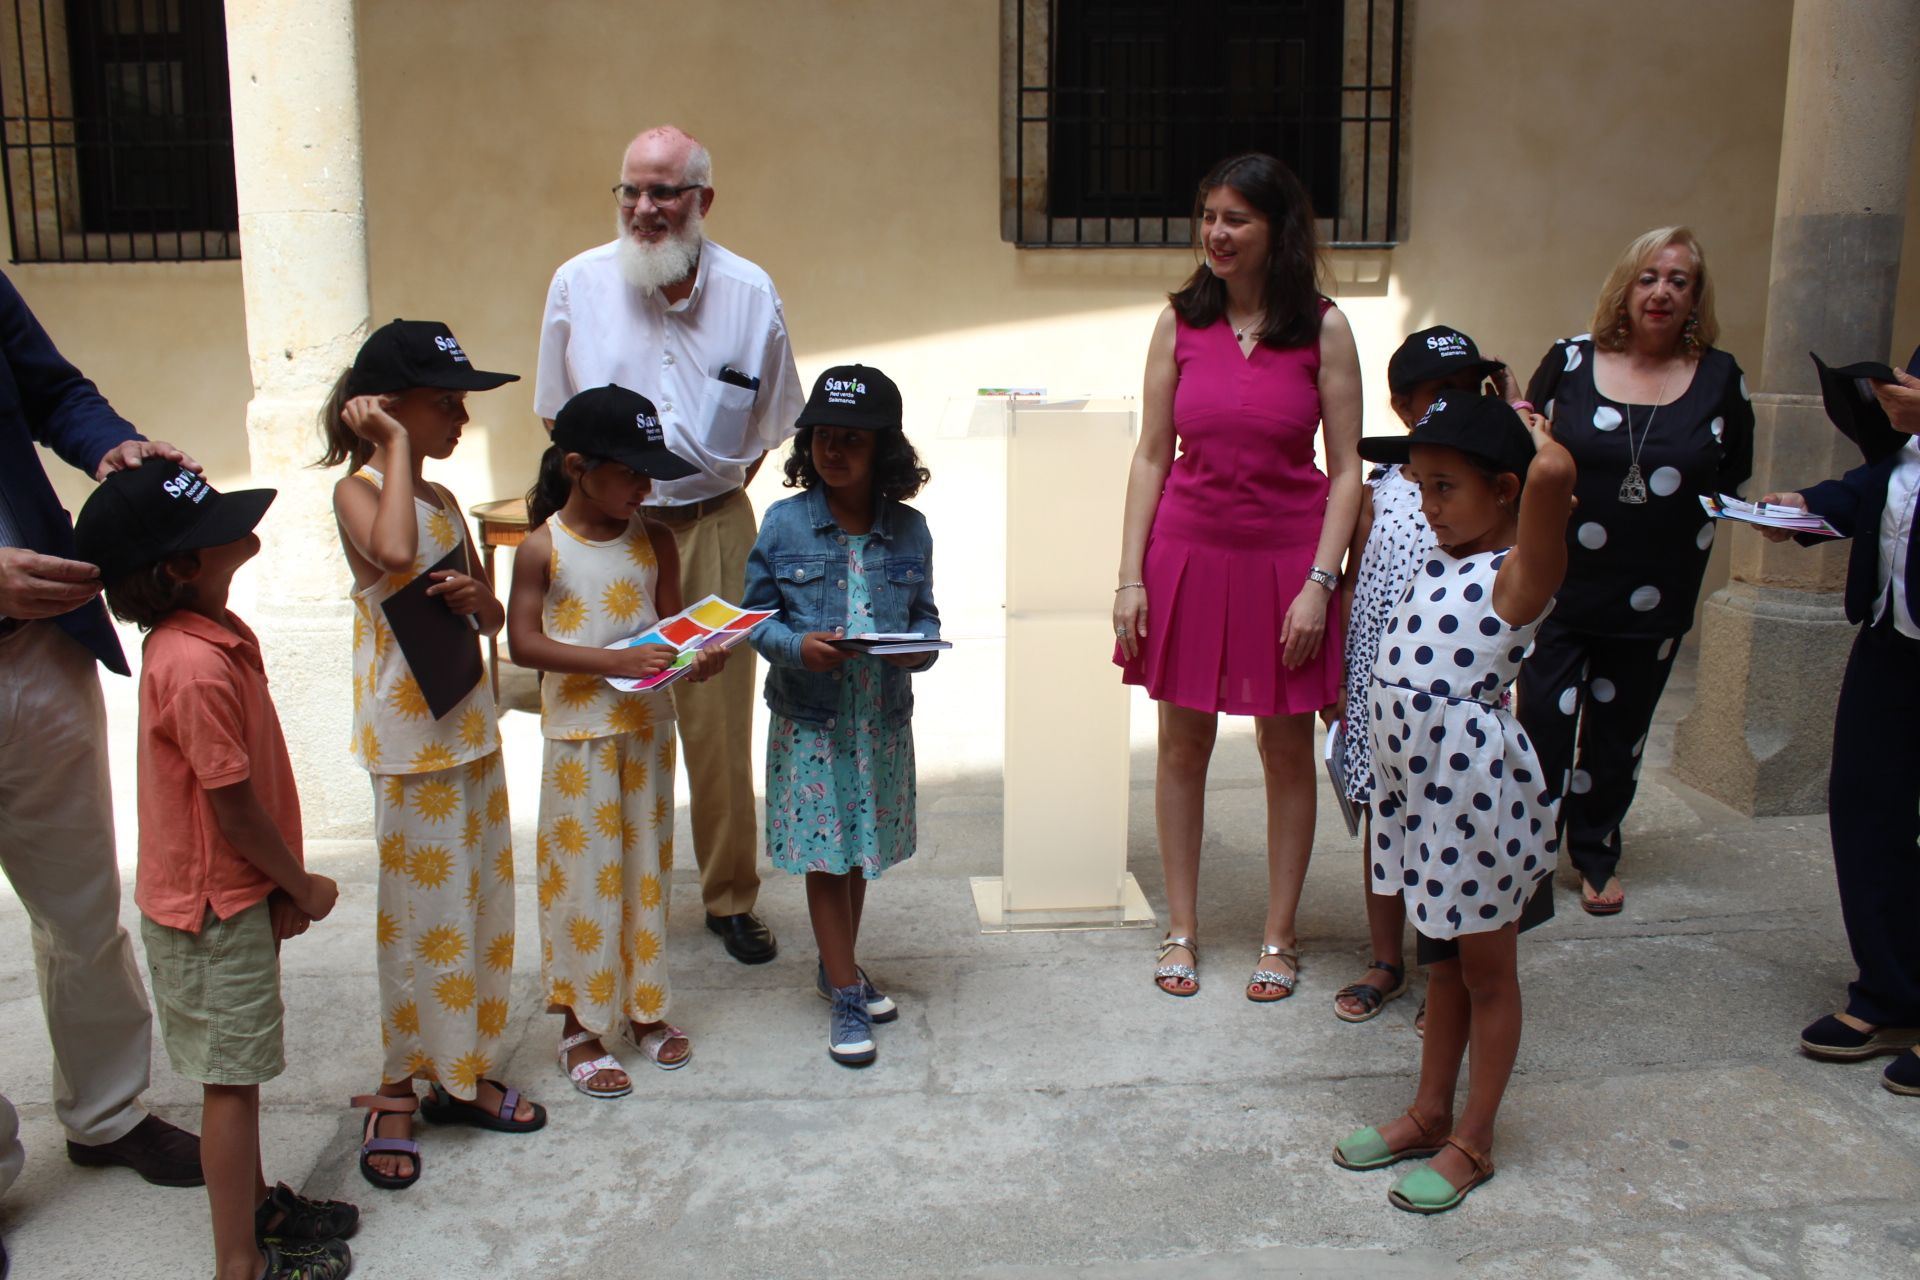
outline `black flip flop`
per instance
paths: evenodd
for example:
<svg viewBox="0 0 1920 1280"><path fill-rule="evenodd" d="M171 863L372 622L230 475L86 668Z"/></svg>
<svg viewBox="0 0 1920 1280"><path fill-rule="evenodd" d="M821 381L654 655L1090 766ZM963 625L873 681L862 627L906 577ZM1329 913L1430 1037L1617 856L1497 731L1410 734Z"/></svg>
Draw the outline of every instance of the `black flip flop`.
<svg viewBox="0 0 1920 1280"><path fill-rule="evenodd" d="M543 1128L547 1121L547 1112L539 1103L531 1103L533 1116L525 1121L514 1119L521 1097L519 1090L489 1079L483 1081L500 1090L503 1096L498 1113L489 1113L477 1104L454 1098L437 1082L431 1083L428 1097L420 1102L420 1115L435 1124L464 1124L505 1133L529 1133Z"/></svg>

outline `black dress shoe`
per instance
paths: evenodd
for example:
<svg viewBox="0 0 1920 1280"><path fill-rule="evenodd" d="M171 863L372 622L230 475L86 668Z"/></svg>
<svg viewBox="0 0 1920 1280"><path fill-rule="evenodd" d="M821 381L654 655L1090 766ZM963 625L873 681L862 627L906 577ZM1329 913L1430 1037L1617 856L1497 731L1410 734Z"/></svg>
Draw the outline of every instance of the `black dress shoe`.
<svg viewBox="0 0 1920 1280"><path fill-rule="evenodd" d="M746 964L759 964L771 961L777 955L777 944L769 928L750 912L726 916L707 915L707 929L721 937L728 953L739 962Z"/></svg>
<svg viewBox="0 0 1920 1280"><path fill-rule="evenodd" d="M198 1137L153 1115L149 1115L121 1138L105 1144L89 1145L68 1141L67 1150L71 1163L86 1167L124 1166L132 1169L151 1184L174 1187L196 1187L204 1185Z"/></svg>

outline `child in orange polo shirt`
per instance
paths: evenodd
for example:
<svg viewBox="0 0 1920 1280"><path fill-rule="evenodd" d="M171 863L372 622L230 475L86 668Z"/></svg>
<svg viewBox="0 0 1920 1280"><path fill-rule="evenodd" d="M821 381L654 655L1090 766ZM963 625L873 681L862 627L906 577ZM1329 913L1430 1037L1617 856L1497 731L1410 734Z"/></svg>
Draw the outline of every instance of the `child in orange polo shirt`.
<svg viewBox="0 0 1920 1280"><path fill-rule="evenodd" d="M284 1070L278 947L332 910L339 890L333 880L303 869L300 806L286 746L270 696L256 637L226 606L233 574L260 549L253 530L276 493L267 488L220 495L199 476L174 464L155 461L110 475L84 505L75 529L79 556L99 566L112 612L146 630L140 688L138 905L162 1035L176 1073L204 1083L202 1157L211 1208L218 1280L338 1280L352 1269L346 1238L357 1227L358 1209L341 1202L308 1200L281 1183L269 1192L260 1159L258 1086Z"/></svg>

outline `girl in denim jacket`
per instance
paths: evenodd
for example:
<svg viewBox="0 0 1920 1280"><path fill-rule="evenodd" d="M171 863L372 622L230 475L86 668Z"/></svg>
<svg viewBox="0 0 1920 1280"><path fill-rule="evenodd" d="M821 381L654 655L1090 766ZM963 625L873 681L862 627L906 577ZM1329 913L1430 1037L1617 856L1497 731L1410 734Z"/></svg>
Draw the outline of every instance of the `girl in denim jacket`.
<svg viewBox="0 0 1920 1280"><path fill-rule="evenodd" d="M877 1057L870 1026L899 1016L894 1001L877 991L855 958L867 882L914 852L916 822L911 673L931 665L933 653L852 656L832 643L846 634L913 631L935 639L940 624L932 593L931 540L924 517L905 503L930 477L902 430L901 398L895 384L880 370L856 365L831 368L816 381L785 465L786 484L803 491L768 508L748 561L744 605L780 613L756 629L750 641L770 665L764 692L771 714L767 751L766 830L772 864L805 877L809 912L820 954L816 987L831 1003L828 1054L842 1065L864 1066Z"/></svg>

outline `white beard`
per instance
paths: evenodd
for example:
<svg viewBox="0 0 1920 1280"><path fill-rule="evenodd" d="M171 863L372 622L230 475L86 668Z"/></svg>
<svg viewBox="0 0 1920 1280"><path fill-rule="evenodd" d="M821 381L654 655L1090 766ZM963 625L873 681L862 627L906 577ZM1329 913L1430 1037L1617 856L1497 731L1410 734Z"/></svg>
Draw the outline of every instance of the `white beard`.
<svg viewBox="0 0 1920 1280"><path fill-rule="evenodd" d="M646 245L635 240L628 228L626 214L617 214L618 234L616 260L621 276L629 286L648 296L664 288L689 278L695 271L704 240L702 213L697 208L690 210L681 229L658 245Z"/></svg>

